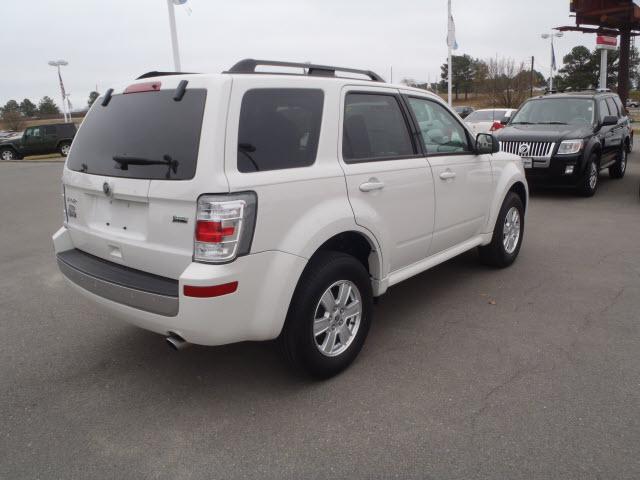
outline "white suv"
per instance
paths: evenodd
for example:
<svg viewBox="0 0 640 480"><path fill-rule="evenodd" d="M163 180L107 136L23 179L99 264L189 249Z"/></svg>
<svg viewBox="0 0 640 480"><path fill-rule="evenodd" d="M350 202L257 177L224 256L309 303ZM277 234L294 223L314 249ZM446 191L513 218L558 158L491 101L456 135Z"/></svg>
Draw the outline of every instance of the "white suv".
<svg viewBox="0 0 640 480"><path fill-rule="evenodd" d="M208 345L279 338L290 361L316 376L327 377L345 368L360 352L371 323L373 300L393 285L477 246L483 261L502 268L513 263L521 247L528 190L520 157L498 151L498 142L488 133L473 138L458 116L437 97L425 91L386 83L372 72L306 64L244 60L223 74L166 74L152 71L124 88L108 91L97 100L78 131L63 171L64 225L53 237L59 268L76 290L113 316L163 335L176 348L189 343ZM272 72L283 67L300 69L301 74ZM256 72L256 67L273 69L270 73ZM363 78L337 77L336 72Z"/></svg>

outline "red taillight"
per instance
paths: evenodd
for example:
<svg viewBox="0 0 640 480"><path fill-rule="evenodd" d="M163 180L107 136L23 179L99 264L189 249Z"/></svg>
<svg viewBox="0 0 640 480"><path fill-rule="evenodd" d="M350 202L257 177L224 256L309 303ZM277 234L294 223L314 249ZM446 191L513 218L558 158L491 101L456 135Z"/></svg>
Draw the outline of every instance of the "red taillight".
<svg viewBox="0 0 640 480"><path fill-rule="evenodd" d="M183 291L185 296L200 298L207 298L225 295L233 293L237 290L238 282L234 281L226 284L211 286L194 286L184 285Z"/></svg>
<svg viewBox="0 0 640 480"><path fill-rule="evenodd" d="M159 91L161 86L161 82L157 81L155 82L148 82L133 84L129 86L125 89L124 94L136 93L154 91Z"/></svg>
<svg viewBox="0 0 640 480"><path fill-rule="evenodd" d="M222 222L212 221L198 221L196 227L196 241L210 243L221 243L225 237L229 237L233 235L235 231L235 226L223 226Z"/></svg>
<svg viewBox="0 0 640 480"><path fill-rule="evenodd" d="M497 121L495 121L491 127L490 130L491 132L504 128L504 126L501 122Z"/></svg>

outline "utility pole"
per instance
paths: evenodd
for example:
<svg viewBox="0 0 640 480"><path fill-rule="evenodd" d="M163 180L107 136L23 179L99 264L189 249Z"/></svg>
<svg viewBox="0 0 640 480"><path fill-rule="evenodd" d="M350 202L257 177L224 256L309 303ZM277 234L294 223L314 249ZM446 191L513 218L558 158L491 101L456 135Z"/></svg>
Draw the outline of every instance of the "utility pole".
<svg viewBox="0 0 640 480"><path fill-rule="evenodd" d="M534 66L535 58L533 55L531 58L531 69L530 88L530 97L533 97L534 81Z"/></svg>

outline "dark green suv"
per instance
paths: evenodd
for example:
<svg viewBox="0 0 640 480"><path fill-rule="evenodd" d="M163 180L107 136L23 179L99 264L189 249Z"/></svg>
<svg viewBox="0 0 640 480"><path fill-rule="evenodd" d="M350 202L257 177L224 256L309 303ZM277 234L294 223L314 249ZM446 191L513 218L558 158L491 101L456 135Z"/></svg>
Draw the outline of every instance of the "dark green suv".
<svg viewBox="0 0 640 480"><path fill-rule="evenodd" d="M0 159L7 161L21 159L27 156L36 155L52 154L57 152L64 156L68 154L71 144L76 133L76 126L72 123L63 123L61 124L53 124L28 127L21 136L10 137L0 140Z"/></svg>

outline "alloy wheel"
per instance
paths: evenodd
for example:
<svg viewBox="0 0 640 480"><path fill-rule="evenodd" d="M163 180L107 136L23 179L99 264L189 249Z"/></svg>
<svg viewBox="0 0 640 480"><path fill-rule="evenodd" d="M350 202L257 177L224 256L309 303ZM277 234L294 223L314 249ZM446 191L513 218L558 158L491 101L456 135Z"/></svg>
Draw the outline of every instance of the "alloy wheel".
<svg viewBox="0 0 640 480"><path fill-rule="evenodd" d="M591 190L595 190L598 180L598 173L599 175L598 169L595 163L591 163L590 171L589 184Z"/></svg>
<svg viewBox="0 0 640 480"><path fill-rule="evenodd" d="M362 311L362 300L360 292L356 285L348 280L341 280L332 284L323 294L315 309L313 324L313 335L316 348L325 356L334 357L343 353L351 344L355 338L361 323Z"/></svg>
<svg viewBox="0 0 640 480"><path fill-rule="evenodd" d="M519 210L515 207L511 207L506 215L503 227L503 246L507 254L512 255L518 244L520 238L521 222Z"/></svg>

